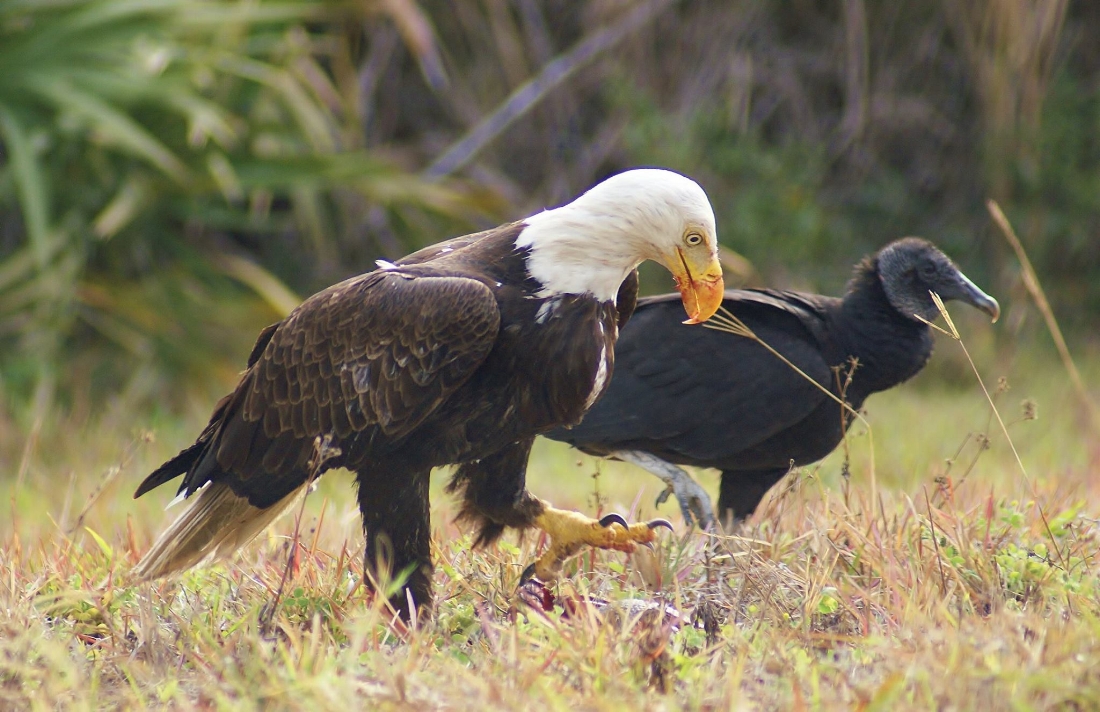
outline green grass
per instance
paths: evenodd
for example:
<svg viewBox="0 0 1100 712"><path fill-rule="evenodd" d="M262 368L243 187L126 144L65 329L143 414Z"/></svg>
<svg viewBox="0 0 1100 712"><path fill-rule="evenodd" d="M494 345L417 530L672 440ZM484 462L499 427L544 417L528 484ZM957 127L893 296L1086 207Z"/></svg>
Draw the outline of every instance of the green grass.
<svg viewBox="0 0 1100 712"><path fill-rule="evenodd" d="M294 517L286 517L234 560L152 585L130 586L125 574L166 522L167 490L135 502L129 495L144 474L195 436L211 403L196 404L189 417L152 419L110 408L95 423L51 419L28 444L28 428L5 422L0 442L0 542L0 708L108 707L316 709L343 708L761 709L1092 708L1100 703L1100 602L1097 449L1060 370L1035 357L995 358L992 344L973 347L992 391L1003 374L1012 388L995 396L1029 475L1025 480L955 344L942 338L934 363L916 382L870 399L878 498L872 500L867 436L857 425L851 436L851 479L844 483L840 453L786 481L736 535L709 539L680 527L650 554L585 553L555 590L560 604L547 614L528 608L515 596L518 574L539 550L536 535L477 552L452 521L454 509L437 476L433 493L439 610L435 621L406 636L393 630L360 586L362 539L348 474L331 472L305 504L298 561L274 616L269 610L286 565ZM680 519L671 501L655 513L658 480L624 464L598 462L554 443L540 442L531 461L530 489L560 506ZM1021 420L1023 399L1037 402L1039 419ZM718 488L715 474L701 471L699 478L712 493ZM985 450L970 432L989 434Z"/></svg>

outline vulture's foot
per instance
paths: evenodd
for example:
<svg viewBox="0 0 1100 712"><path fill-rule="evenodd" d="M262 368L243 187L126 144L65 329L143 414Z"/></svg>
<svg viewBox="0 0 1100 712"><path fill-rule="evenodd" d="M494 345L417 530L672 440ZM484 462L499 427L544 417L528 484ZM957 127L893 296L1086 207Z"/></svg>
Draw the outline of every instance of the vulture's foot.
<svg viewBox="0 0 1100 712"><path fill-rule="evenodd" d="M618 451L611 453L613 457L636 465L656 475L668 486L658 497L655 503L659 506L667 501L670 495L675 495L686 524L690 527L697 521L702 529L709 530L714 529L715 517L710 498L706 491L684 470L649 453L641 451Z"/></svg>
<svg viewBox="0 0 1100 712"><path fill-rule="evenodd" d="M549 548L537 561L527 567L521 576L521 584L534 576L544 582L550 582L558 577L565 561L585 547L631 552L640 544L648 545L656 539L656 529L662 527L673 528L668 521L660 519L630 525L619 514L610 514L599 520L592 519L577 512L548 507L535 521L534 526L546 532L550 538Z"/></svg>

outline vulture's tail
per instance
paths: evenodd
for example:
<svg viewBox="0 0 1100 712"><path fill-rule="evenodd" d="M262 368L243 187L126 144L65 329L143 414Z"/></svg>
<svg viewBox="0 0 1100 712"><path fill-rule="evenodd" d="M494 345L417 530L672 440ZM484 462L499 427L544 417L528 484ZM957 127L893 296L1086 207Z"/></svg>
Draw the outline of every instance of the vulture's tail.
<svg viewBox="0 0 1100 712"><path fill-rule="evenodd" d="M162 534L135 567L132 573L139 580L155 579L187 569L203 561L230 556L250 541L286 511L305 493L309 486L308 482L266 509L251 505L246 498L236 495L226 483L212 482L194 495L194 501Z"/></svg>

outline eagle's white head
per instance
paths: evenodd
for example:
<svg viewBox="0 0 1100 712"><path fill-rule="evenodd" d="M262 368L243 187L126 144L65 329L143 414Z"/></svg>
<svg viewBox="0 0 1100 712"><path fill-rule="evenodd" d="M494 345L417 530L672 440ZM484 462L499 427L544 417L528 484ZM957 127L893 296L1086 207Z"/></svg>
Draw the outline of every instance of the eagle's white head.
<svg viewBox="0 0 1100 712"><path fill-rule="evenodd" d="M528 271L543 287L543 295L588 293L605 302L614 300L623 281L640 263L650 258L666 267L674 276L691 323L707 320L717 309L723 297L722 269L718 261L715 218L705 191L691 179L666 169L634 169L607 179L568 204L528 217L515 245L529 249Z"/></svg>

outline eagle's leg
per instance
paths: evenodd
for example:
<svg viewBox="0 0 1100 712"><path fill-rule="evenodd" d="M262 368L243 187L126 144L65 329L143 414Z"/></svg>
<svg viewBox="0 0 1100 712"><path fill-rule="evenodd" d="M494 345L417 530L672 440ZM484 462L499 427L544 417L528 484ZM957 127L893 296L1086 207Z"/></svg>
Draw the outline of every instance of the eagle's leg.
<svg viewBox="0 0 1100 712"><path fill-rule="evenodd" d="M727 525L736 524L752 515L767 492L788 472L788 467L770 470L758 471L744 471L724 470L721 477L719 493L718 508L723 524Z"/></svg>
<svg viewBox="0 0 1100 712"><path fill-rule="evenodd" d="M687 525L692 526L696 518L703 529L712 529L714 522L714 515L709 494L687 472L675 465L646 452L623 450L610 453L612 457L634 464L654 474L667 485L667 489L657 497L657 505L663 504L671 494L675 496Z"/></svg>
<svg viewBox="0 0 1100 712"><path fill-rule="evenodd" d="M477 530L476 546L484 546L495 542L508 527L524 529L534 526L535 519L543 510L543 503L528 492L525 485L525 473L533 438L513 444L486 457L460 465L447 488L448 492L462 492L462 502L458 518L475 526Z"/></svg>
<svg viewBox="0 0 1100 712"><path fill-rule="evenodd" d="M385 589L399 577L407 576L401 589L391 592L390 603L404 620L411 620L410 594L419 616L430 615L432 604L432 569L430 545L429 471L418 472L396 479L386 473L362 472L358 474L358 496L366 540L365 567L367 582L372 588L376 585Z"/></svg>
<svg viewBox="0 0 1100 712"><path fill-rule="evenodd" d="M525 487L526 466L533 440L524 440L480 460L460 465L448 488L449 492L461 491L463 499L460 517L479 526L477 545L484 545L497 539L506 527L542 529L550 535L551 542L547 551L523 573L524 580L533 575L546 582L556 579L565 561L586 546L630 552L640 543L647 544L656 538L655 528L665 526L671 529L671 525L664 520L628 525L620 515L613 514L596 521L576 512L552 508L548 503L532 495Z"/></svg>

